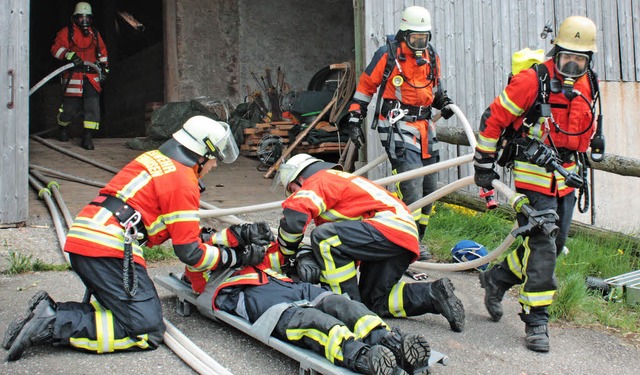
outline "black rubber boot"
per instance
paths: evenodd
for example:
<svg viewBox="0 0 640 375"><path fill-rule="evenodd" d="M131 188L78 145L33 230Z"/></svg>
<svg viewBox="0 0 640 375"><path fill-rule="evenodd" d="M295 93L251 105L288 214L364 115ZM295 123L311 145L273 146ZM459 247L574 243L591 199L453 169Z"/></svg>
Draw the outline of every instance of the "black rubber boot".
<svg viewBox="0 0 640 375"><path fill-rule="evenodd" d="M355 372L374 375L382 374L387 375L399 375L404 374L404 371L398 367L395 357L392 351L387 348L380 345L375 345L371 346L364 344L361 340L350 340L344 342L342 346L344 362L345 367Z"/></svg>
<svg viewBox="0 0 640 375"><path fill-rule="evenodd" d="M420 254L418 260L419 261L428 261L432 259L432 254L431 254L427 245L421 242L419 245Z"/></svg>
<svg viewBox="0 0 640 375"><path fill-rule="evenodd" d="M421 334L402 334L399 328L395 327L391 331L387 331L387 335L377 343L389 349L394 353L398 365L409 374L414 375L425 375L429 373L430 346L426 338Z"/></svg>
<svg viewBox="0 0 640 375"><path fill-rule="evenodd" d="M452 283L451 280L445 277L436 281L431 284L431 293L435 310L446 318L449 323L452 330L456 332L461 332L464 330L465 322L465 311L462 301L454 294L455 288Z"/></svg>
<svg viewBox="0 0 640 375"><path fill-rule="evenodd" d="M550 349L550 344L547 324L534 326L526 324L525 328L526 338L525 336L526 347L530 350L538 352L548 352Z"/></svg>
<svg viewBox="0 0 640 375"><path fill-rule="evenodd" d="M5 332L2 343L2 347L8 350L12 345L18 335L24 326L33 316L33 312L40 301L46 299L53 305L55 304L47 292L41 290L36 293L29 301L27 304L27 310L22 314L17 317L10 323Z"/></svg>
<svg viewBox="0 0 640 375"><path fill-rule="evenodd" d="M59 126L59 130L57 139L62 142L66 142L69 141L68 128L68 126Z"/></svg>
<svg viewBox="0 0 640 375"><path fill-rule="evenodd" d="M56 317L56 313L55 306L51 304L47 298L39 302L33 311L33 317L26 322L9 349L7 361L14 361L20 358L26 349L35 344L48 342L52 341L53 335L53 327Z"/></svg>
<svg viewBox="0 0 640 375"><path fill-rule="evenodd" d="M491 317L491 321L497 322L501 319L503 312L501 303L507 289L502 288L498 285L497 281L492 278L491 274L491 270L480 273L479 277L481 288L485 289L485 295L484 300L485 306Z"/></svg>
<svg viewBox="0 0 640 375"><path fill-rule="evenodd" d="M92 141L92 130L89 130L85 129L83 133L83 135L81 145L84 149L89 150L94 150L94 145Z"/></svg>

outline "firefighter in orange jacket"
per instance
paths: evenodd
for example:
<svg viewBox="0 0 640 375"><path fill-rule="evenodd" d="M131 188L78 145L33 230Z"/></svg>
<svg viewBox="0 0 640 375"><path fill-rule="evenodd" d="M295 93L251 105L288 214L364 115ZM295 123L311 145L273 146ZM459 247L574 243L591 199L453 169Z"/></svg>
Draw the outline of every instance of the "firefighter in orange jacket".
<svg viewBox="0 0 640 375"><path fill-rule="evenodd" d="M70 25L59 30L51 49L51 53L56 59L68 62L73 62L76 66L70 71L65 72L63 76L64 90L62 103L58 111L57 120L59 127L58 139L65 142L69 140L68 126L78 115L83 114L83 125L84 129L81 144L84 149L93 150L92 133L99 129L100 121L100 95L104 81L108 73L108 59L106 46L99 32L93 25L92 7L87 2L78 2L75 8ZM101 69L100 73L88 66L83 65L85 61L97 64Z"/></svg>
<svg viewBox="0 0 640 375"><path fill-rule="evenodd" d="M128 164L103 188L95 199L81 210L69 231L64 248L69 255L70 263L96 301L55 303L45 291L39 291L30 301L26 313L14 320L5 333L2 345L9 350L8 360L17 360L31 344L49 342L95 353L102 353L125 350L148 350L157 348L161 343L165 329L160 301L154 285L147 272L142 244L151 247L171 239L175 255L192 270L201 271L253 264L263 261L248 244L267 241L274 236L265 223L234 225L221 232L227 239L228 246L213 246L203 243L198 213L200 193L198 179L217 166L217 162L231 163L237 158L238 150L228 125L202 116L194 116L187 120L181 129L158 149L144 153Z"/></svg>
<svg viewBox="0 0 640 375"><path fill-rule="evenodd" d="M363 177L341 171L338 165L322 161L307 154L297 154L279 167L278 177L289 197L282 203L283 213L278 232L278 240L282 252L287 256L296 258L298 270L302 280L314 283L320 281L336 293L346 293L354 300L361 301L370 309L383 317L402 317L420 315L427 313L442 314L448 321L452 329L459 332L463 330L465 316L463 304L454 294L454 287L447 277L431 283L406 283L400 280L409 265L417 259L419 254L416 224L406 205L388 191ZM312 252L298 250L308 224L313 220L316 226L310 233ZM359 263L359 285L357 275L357 263Z"/></svg>
<svg viewBox="0 0 640 375"><path fill-rule="evenodd" d="M526 237L523 243L502 262L490 270L480 274L481 287L485 289L485 305L493 321L499 321L503 313L501 302L505 292L514 284L522 284L519 301L522 306L521 319L525 322L526 345L530 350L545 352L550 350L547 307L551 304L557 286L554 272L556 261L565 244L576 200L574 190L585 182L579 170L580 153L586 152L595 129L592 108L597 86L597 79L589 67L596 49L596 26L589 18L578 16L572 16L563 21L548 56L553 57L542 64L516 74L504 90L485 111L481 119L474 163L476 185L491 190L491 181L500 177L494 170L497 143L504 129L512 130L517 134L501 155L513 171L516 190L526 195L531 205L538 211L551 210L561 231L555 238L535 230ZM528 222L522 213L517 216L521 227ZM549 84L548 93L545 83L548 79Z"/></svg>
<svg viewBox="0 0 640 375"><path fill-rule="evenodd" d="M283 270L286 260L277 243L271 243L261 264L240 268L218 285L207 284L206 273L186 271L185 278L196 292L212 296L212 307L239 316L253 324L271 307L282 305L282 311L273 324L272 336L301 347L311 349L323 355L331 362L359 373L370 374L400 373L398 366L411 374L427 374L430 346L423 334L402 334L398 328L391 328L378 316L361 303L306 282L295 282L284 274ZM228 245L227 240L216 232L208 243L212 245Z"/></svg>
<svg viewBox="0 0 640 375"><path fill-rule="evenodd" d="M382 144L388 155L394 175L439 162L439 148L437 143L434 125L429 125L432 107L441 110L442 115L446 120L454 114L448 106L453 103L442 88L440 60L433 47L429 42L431 38L431 20L429 11L419 6L411 6L404 10L399 29L394 42L389 42L376 51L371 61L361 76L350 107L349 131L351 140L359 147L364 143L362 124L367 112L367 108L377 90L379 100L383 98L382 104L377 103L372 128L377 128ZM437 190L437 173L400 182L397 187L398 196L408 205ZM422 242L433 206L429 204L412 213L417 225L421 251L420 260L427 260L431 258L426 246Z"/></svg>

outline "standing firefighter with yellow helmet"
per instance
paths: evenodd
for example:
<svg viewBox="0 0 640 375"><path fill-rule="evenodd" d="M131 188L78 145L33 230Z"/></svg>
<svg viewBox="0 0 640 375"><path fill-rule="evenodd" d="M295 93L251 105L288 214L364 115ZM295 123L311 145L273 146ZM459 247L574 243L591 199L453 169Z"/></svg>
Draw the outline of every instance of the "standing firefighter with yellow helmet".
<svg viewBox="0 0 640 375"><path fill-rule="evenodd" d="M535 351L546 352L550 350L547 307L552 303L557 286L554 273L556 261L565 244L576 200L575 189L580 188L586 183L584 176L585 153L591 144L593 150L592 136L596 130L594 104L598 97L598 80L591 68L593 55L596 51L596 26L590 19L580 16L570 16L560 26L551 51L547 55L550 59L514 75L504 90L491 104L482 116L479 129L479 139L474 158L475 180L477 185L486 189L492 189L491 181L500 177L494 170L496 164L512 169L517 192L524 194L535 209L546 214L548 219L559 226L559 233L555 237L534 229L525 234L523 243L500 263L489 270L480 274L481 287L485 289L485 305L493 321L498 322L503 314L501 302L506 291L514 285L522 284L519 301L522 307L521 318L525 324L526 348ZM518 222L522 228L528 221L523 214L518 214Z"/></svg>

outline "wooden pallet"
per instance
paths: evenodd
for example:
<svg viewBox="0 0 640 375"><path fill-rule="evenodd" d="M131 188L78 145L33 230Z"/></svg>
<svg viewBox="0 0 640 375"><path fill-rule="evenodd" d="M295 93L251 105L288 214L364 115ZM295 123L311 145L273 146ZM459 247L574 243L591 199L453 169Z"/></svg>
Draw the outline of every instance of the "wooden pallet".
<svg viewBox="0 0 640 375"><path fill-rule="evenodd" d="M255 127L244 129L244 142L240 147L240 153L245 156L257 156L258 146L260 142L265 136L270 135L281 137L285 149L290 143L289 134L289 130L293 128L295 124L288 121L278 121L280 122L260 123L255 124ZM315 145L311 145L307 142L303 141L294 149L296 153L304 152L309 154L322 153L336 153L345 147L346 142L327 142ZM316 128L328 131L338 131L336 127L325 121L318 123Z"/></svg>

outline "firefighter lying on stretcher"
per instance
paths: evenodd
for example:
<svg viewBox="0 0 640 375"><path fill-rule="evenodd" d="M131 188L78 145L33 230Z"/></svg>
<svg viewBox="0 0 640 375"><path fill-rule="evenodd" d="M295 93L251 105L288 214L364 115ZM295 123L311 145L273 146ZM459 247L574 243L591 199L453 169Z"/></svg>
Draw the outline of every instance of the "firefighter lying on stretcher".
<svg viewBox="0 0 640 375"><path fill-rule="evenodd" d="M363 304L310 283L295 281L285 275L283 267L287 261L270 233L271 241L259 240L264 245L252 244L244 246L244 251L239 251L234 236L228 236L225 230L211 234L206 242L219 247L229 247L221 261L229 268L237 269L231 275L220 283L213 294L212 307L241 317L254 324L270 307L280 304L286 304L270 335L300 347L310 349L324 356L333 364L345 367L355 372L367 374L418 374L427 373L430 353L430 347L423 334L402 334L398 328L392 328ZM182 280L189 282L196 293L203 293L208 280L214 280L211 274L191 271L188 266ZM265 223L253 223L251 228L264 227L264 234L269 226Z"/></svg>

